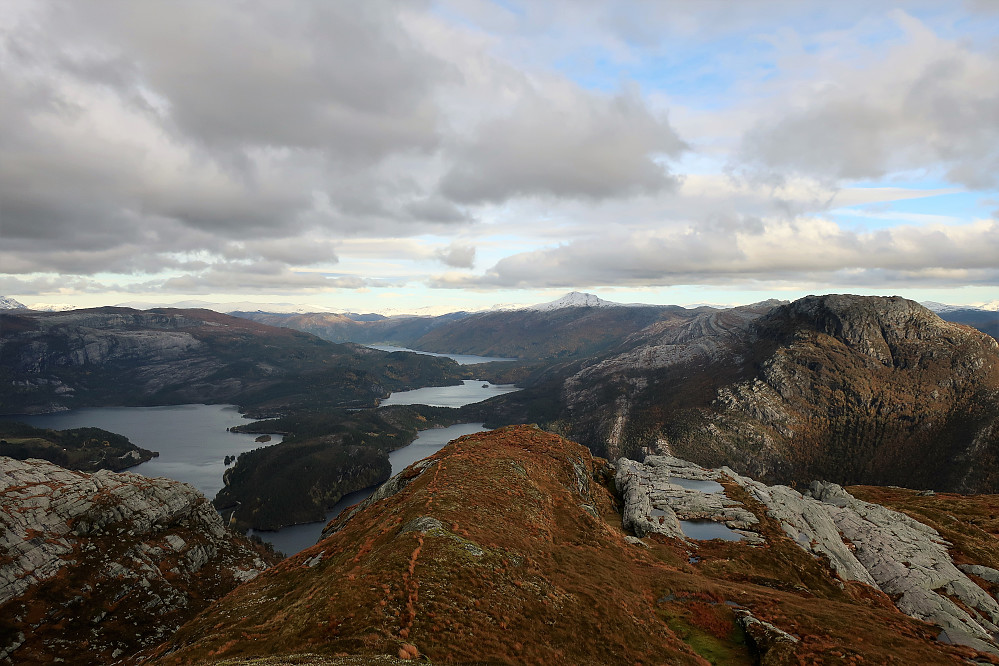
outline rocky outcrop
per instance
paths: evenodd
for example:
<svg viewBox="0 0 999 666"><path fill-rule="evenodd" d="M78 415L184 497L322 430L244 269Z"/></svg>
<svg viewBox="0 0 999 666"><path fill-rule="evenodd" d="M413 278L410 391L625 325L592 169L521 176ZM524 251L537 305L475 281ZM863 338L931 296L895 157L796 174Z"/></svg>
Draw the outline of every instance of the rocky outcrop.
<svg viewBox="0 0 999 666"><path fill-rule="evenodd" d="M41 460L18 461L0 456L0 637L0 660L16 664L47 663L61 659L75 664L105 664L161 641L210 602L260 573L269 563L248 541L226 529L219 514L195 488L178 482L104 470L92 474L70 471Z"/></svg>
<svg viewBox="0 0 999 666"><path fill-rule="evenodd" d="M649 456L643 464L622 458L618 461L615 484L625 500L622 515L624 528L635 531L638 536L655 533L674 538L686 539L680 520L714 521L725 525L751 543L762 543L763 539L750 528L760 521L740 502L730 499L722 492L723 487L715 482L709 490L703 489L722 476L719 472L702 468L690 462L667 456ZM696 487L684 487L684 481L695 481Z"/></svg>
<svg viewBox="0 0 999 666"><path fill-rule="evenodd" d="M727 498L723 492L711 493L677 487L678 480L730 479L764 507L766 516L778 522L785 535L801 548L826 564L843 581L855 581L884 592L904 614L938 625L941 630L939 640L999 654L999 602L967 576L966 572L987 580L999 580L998 571L982 565L954 565L947 543L936 530L896 510L856 499L836 483L813 482L805 495L785 486L769 486L726 469L710 470L672 457L649 457L644 464L621 458L617 464L616 485L623 498L622 524L640 537L652 533L687 541L678 519L698 518L726 523L745 535L753 534L745 529L760 521L744 504ZM751 544L764 542L758 536Z"/></svg>
<svg viewBox="0 0 999 666"><path fill-rule="evenodd" d="M687 322L668 321L654 324L633 335L617 352L568 368L561 384L561 408L551 419L552 427L573 436L602 456L637 458L652 454L677 455L710 467L726 466L768 483L800 483L823 477L839 483L891 485L956 492L999 492L999 342L970 327L947 322L920 305L901 297L809 296L788 304L768 303L703 314ZM550 399L529 389L506 401Z"/></svg>
<svg viewBox="0 0 999 666"><path fill-rule="evenodd" d="M999 653L999 603L956 567L947 550L948 545L936 530L901 513L882 506L858 500L836 484L814 482L810 489L811 495L822 502L832 517L843 538L852 543L857 558L870 573L879 588L892 598L900 610L911 616L937 624L943 631L941 639Z"/></svg>

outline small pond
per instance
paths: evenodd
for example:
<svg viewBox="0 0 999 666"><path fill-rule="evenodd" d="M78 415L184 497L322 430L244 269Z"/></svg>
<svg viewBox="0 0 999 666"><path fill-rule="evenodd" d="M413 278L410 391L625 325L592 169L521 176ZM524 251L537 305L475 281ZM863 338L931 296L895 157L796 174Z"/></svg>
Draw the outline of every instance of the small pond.
<svg viewBox="0 0 999 666"><path fill-rule="evenodd" d="M694 490L706 493L718 493L723 492L724 488L721 484L715 481L707 480L697 480L675 477L670 477L667 482L690 490Z"/></svg>
<svg viewBox="0 0 999 666"><path fill-rule="evenodd" d="M685 535L689 538L697 540L701 540L720 539L730 541L735 541L744 540L743 536L722 523L708 520L680 520L680 525Z"/></svg>

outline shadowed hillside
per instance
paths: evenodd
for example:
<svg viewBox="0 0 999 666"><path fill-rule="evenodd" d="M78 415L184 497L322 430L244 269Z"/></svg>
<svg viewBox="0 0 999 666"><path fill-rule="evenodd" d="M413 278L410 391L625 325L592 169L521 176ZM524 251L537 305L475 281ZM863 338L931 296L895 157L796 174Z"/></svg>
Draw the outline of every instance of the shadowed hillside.
<svg viewBox="0 0 999 666"><path fill-rule="evenodd" d="M391 391L458 383L458 366L448 359L409 354L389 354L353 345L335 344L301 332L261 324L207 310L163 309L140 311L123 308L100 308L59 313L15 312L0 315L0 412L9 414L43 412L87 406L180 404L185 403L236 403L255 412L274 413L293 408L359 407L372 406Z"/></svg>
<svg viewBox="0 0 999 666"><path fill-rule="evenodd" d="M688 322L655 324L632 338L628 350L565 366L522 391L467 409L493 422L540 421L579 440L598 453L613 456L666 452L711 465L727 465L769 481L806 483L815 477L844 483L876 483L967 492L999 492L999 346L994 339L970 327L946 322L919 304L898 297L812 296L781 307L751 306L703 314Z"/></svg>

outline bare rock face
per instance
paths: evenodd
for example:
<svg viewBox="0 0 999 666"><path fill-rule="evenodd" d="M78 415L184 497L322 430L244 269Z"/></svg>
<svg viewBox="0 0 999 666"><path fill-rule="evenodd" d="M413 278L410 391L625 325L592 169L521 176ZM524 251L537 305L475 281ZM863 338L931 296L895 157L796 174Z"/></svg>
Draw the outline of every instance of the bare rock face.
<svg viewBox="0 0 999 666"><path fill-rule="evenodd" d="M59 659L76 664L105 664L160 642L207 605L266 568L267 563L248 541L228 531L209 501L191 486L171 480L103 470L93 474L66 470L48 462L34 459L21 461L0 457L0 663L50 663Z"/></svg>
<svg viewBox="0 0 999 666"><path fill-rule="evenodd" d="M956 566L941 535L933 528L893 509L856 499L837 484L814 481L805 495L787 486L769 486L724 468L709 470L676 458L649 456L643 464L621 458L617 464L616 485L624 500L622 519L624 527L634 531L640 537L653 533L686 540L680 521L694 518L728 524L752 544L762 544L762 538L753 538L752 526L760 521L744 504L728 498L723 492L712 492L679 486L687 479L699 483L712 479L733 481L764 507L768 518L777 520L789 539L827 565L843 581L856 581L886 593L901 612L940 627L939 640L999 655L999 602L965 574L969 573L987 580L999 580L999 572L986 566L970 564Z"/></svg>
<svg viewBox="0 0 999 666"><path fill-rule="evenodd" d="M628 339L625 350L580 366L562 384L560 420L571 434L594 451L611 459L659 454L680 456L713 468L724 465L768 483L802 483L819 477L845 484L871 484L967 493L999 492L999 345L996 340L969 327L944 321L923 306L901 297L809 296L788 304L768 303L704 314L684 323L664 322L650 326Z"/></svg>

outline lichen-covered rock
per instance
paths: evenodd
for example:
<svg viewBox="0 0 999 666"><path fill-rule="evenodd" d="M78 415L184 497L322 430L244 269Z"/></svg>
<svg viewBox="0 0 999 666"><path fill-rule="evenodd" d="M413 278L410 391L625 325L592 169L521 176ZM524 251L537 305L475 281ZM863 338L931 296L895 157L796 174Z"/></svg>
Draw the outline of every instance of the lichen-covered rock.
<svg viewBox="0 0 999 666"><path fill-rule="evenodd" d="M755 648L760 666L779 666L798 663L794 656L796 646L800 642L798 638L782 630L770 623L758 619L748 611L740 609L735 611L740 623Z"/></svg>
<svg viewBox="0 0 999 666"><path fill-rule="evenodd" d="M999 654L999 603L956 567L947 550L948 545L936 530L906 515L879 505L858 500L836 484L814 482L810 489L811 495L824 502L838 529L854 545L857 559L864 565L880 589L896 600L897 607L908 615L934 623L943 629L946 640Z"/></svg>
<svg viewBox="0 0 999 666"><path fill-rule="evenodd" d="M770 486L741 475L726 467L714 471L671 456L648 456L643 464L623 458L617 462L616 486L624 500L621 523L639 537L654 533L686 540L679 520L707 519L743 528L738 531L752 543L762 543L762 538L750 529L763 516L755 516L746 506L719 492L707 492L678 485L688 480L699 484L729 477L765 508L767 517L776 520L789 540L827 565L843 581L857 581L885 593L904 614L935 624L942 630L939 640L999 654L999 603L965 574L974 574L987 581L999 580L999 571L980 565L954 565L946 543L936 530L900 512L857 499L836 484L815 481L805 495L787 486Z"/></svg>
<svg viewBox="0 0 999 666"><path fill-rule="evenodd" d="M0 456L0 636L10 636L0 647L0 663L48 663L60 658L75 664L105 663L159 642L210 602L262 571L269 563L245 539L227 530L211 504L193 487L172 480L105 471L92 474L70 471L41 460L19 461Z"/></svg>
<svg viewBox="0 0 999 666"><path fill-rule="evenodd" d="M786 535L804 549L818 556L827 558L831 568L841 579L857 581L874 587L878 587L871 575L847 547L826 507L819 501L802 495L792 488L780 485L770 486L737 474L727 468L723 468L729 476L749 492L757 500L767 507L767 515L779 521Z"/></svg>

